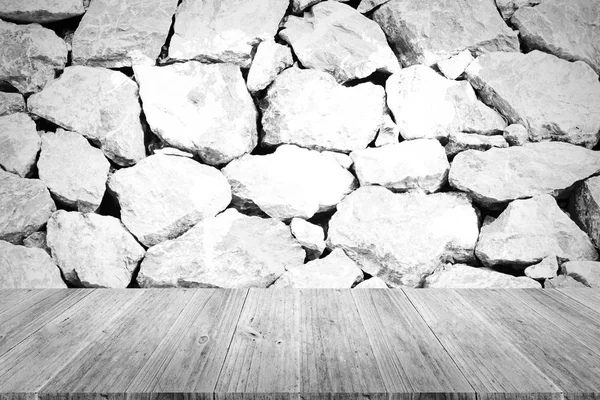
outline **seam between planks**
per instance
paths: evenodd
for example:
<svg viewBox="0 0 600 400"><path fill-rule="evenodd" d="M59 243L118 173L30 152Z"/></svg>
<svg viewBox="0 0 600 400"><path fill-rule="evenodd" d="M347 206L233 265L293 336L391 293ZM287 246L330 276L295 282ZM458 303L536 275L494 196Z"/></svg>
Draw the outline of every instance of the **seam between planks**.
<svg viewBox="0 0 600 400"><path fill-rule="evenodd" d="M21 304L17 303L2 311L0 311L0 320L2 319L2 315L8 312L14 308L18 307ZM32 304L30 308L34 307L36 305L52 296L52 294L39 300L36 303ZM6 289L2 291L9 291L12 289ZM33 289L30 293L34 294L35 295L34 291ZM1 291L0 293L0 297L2 295ZM49 290L53 290L51 289L46 289ZM57 289L60 290L62 289Z"/></svg>
<svg viewBox="0 0 600 400"><path fill-rule="evenodd" d="M563 290L559 288L560 289L553 289L557 292L560 293L565 296L572 300L573 300L582 305L588 309L596 313L600 314L597 309L592 308L590 305L582 302L577 298L570 295L569 296L569 291L563 291ZM593 289L582 289L585 290L595 290Z"/></svg>

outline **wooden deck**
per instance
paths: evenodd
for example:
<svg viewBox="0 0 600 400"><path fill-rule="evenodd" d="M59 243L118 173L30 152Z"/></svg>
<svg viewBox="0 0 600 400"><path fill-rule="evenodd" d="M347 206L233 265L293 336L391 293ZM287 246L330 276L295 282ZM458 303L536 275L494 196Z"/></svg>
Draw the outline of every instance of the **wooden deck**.
<svg viewBox="0 0 600 400"><path fill-rule="evenodd" d="M0 399L116 399L208 399L212 400L279 399L395 399L600 399L600 290L205 290L106 290L0 290Z"/></svg>

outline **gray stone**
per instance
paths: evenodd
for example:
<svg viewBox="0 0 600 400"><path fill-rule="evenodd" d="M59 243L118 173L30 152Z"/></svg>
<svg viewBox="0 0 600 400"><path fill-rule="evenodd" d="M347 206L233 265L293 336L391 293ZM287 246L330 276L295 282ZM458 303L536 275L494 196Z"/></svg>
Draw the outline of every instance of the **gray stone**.
<svg viewBox="0 0 600 400"><path fill-rule="evenodd" d="M531 141L551 140L564 141L592 148L600 138L600 95L600 83L595 72L584 62L569 62L548 54L536 50L526 54L497 52L480 56L470 64L466 71L467 79L479 93L482 101L500 112L511 124L519 123L527 127Z"/></svg>
<svg viewBox="0 0 600 400"><path fill-rule="evenodd" d="M465 50L452 57L448 59L439 61L437 65L439 69L446 78L451 79L456 79L461 76L470 63L474 60L469 50Z"/></svg>
<svg viewBox="0 0 600 400"><path fill-rule="evenodd" d="M43 250L14 245L5 241L0 240L0 289L44 289L67 288L61 278L59 269L48 254Z"/></svg>
<svg viewBox="0 0 600 400"><path fill-rule="evenodd" d="M598 259L598 253L588 236L582 231L577 226L558 206L555 199L548 195L540 195L530 199L513 201L499 217L492 223L482 228L476 250L476 255L485 267L491 267L509 265L519 269L538 263L547 257L557 257L564 260L589 260L594 261Z"/></svg>
<svg viewBox="0 0 600 400"><path fill-rule="evenodd" d="M177 239L166 241L149 249L140 269L138 280L142 287L218 287L231 288L268 287L287 270L302 265L305 255L303 249L291 235L289 228L281 222L273 219L246 216L233 209L229 209L217 216L205 219Z"/></svg>
<svg viewBox="0 0 600 400"><path fill-rule="evenodd" d="M587 288L587 286L580 282L569 276L563 275L559 275L558 277L550 279L545 280L544 284L544 288L548 289L571 288Z"/></svg>
<svg viewBox="0 0 600 400"><path fill-rule="evenodd" d="M47 231L47 243L51 250L53 258L62 271L66 280L78 287L94 287L125 288L130 284L133 273L145 253L143 248L126 229L120 221L114 217L60 210L53 214L48 222Z"/></svg>
<svg viewBox="0 0 600 400"><path fill-rule="evenodd" d="M388 289L388 287L386 283L381 279L377 277L372 277L360 283L355 286L354 289Z"/></svg>
<svg viewBox="0 0 600 400"><path fill-rule="evenodd" d="M263 90L270 85L280 72L293 65L293 60L292 53L289 47L278 44L271 40L267 40L260 43L254 56L247 78L247 88L252 94Z"/></svg>
<svg viewBox="0 0 600 400"><path fill-rule="evenodd" d="M588 235L597 248L600 248L600 177L593 177L584 181L577 185L570 199L570 211L574 219L579 225Z"/></svg>
<svg viewBox="0 0 600 400"><path fill-rule="evenodd" d="M64 41L51 30L45 28L38 24L20 25L0 20L0 83L8 83L23 94L40 91L50 82L54 79L56 74L65 68L67 60L67 47Z"/></svg>
<svg viewBox="0 0 600 400"><path fill-rule="evenodd" d="M466 265L457 264L455 265L447 265L434 273L425 279L424 288L443 288L458 289L469 288L502 289L529 288L541 288L541 284L527 277L516 277L486 268L477 268Z"/></svg>
<svg viewBox="0 0 600 400"><path fill-rule="evenodd" d="M25 113L18 113L0 117L0 168L23 177L27 177L31 175L33 167L35 166L37 155L40 149L41 140L36 130L36 123Z"/></svg>
<svg viewBox="0 0 600 400"><path fill-rule="evenodd" d="M519 124L511 124L503 130L503 135L505 139L509 144L511 146L521 146L529 142L529 133L527 129L523 125Z"/></svg>
<svg viewBox="0 0 600 400"><path fill-rule="evenodd" d="M51 254L51 250L47 245L47 233L44 231L35 232L23 239L23 246L30 248L36 248L41 249L45 251L49 254Z"/></svg>
<svg viewBox="0 0 600 400"><path fill-rule="evenodd" d="M364 14L368 13L377 7L385 3L390 0L361 0L357 9L360 12Z"/></svg>
<svg viewBox="0 0 600 400"><path fill-rule="evenodd" d="M399 142L400 132L399 128L393 120L390 114L387 113L383 116L375 142L375 147L381 147L390 144L395 144Z"/></svg>
<svg viewBox="0 0 600 400"><path fill-rule="evenodd" d="M32 96L28 100L29 111L70 131L78 132L99 145L106 156L120 166L130 166L145 157L144 134L140 120L141 108L139 102L137 85L125 75L119 72L99 68L75 66L66 68L63 74L43 91Z"/></svg>
<svg viewBox="0 0 600 400"><path fill-rule="evenodd" d="M591 288L600 288L600 262L586 261L572 261L564 263L561 267L562 273L578 281Z"/></svg>
<svg viewBox="0 0 600 400"><path fill-rule="evenodd" d="M498 8L502 16L505 20L509 20L518 9L522 7L527 7L534 6L541 3L541 0L495 0Z"/></svg>
<svg viewBox="0 0 600 400"><path fill-rule="evenodd" d="M468 150L474 150L485 151L494 148L505 148L510 146L502 135L491 136L476 134L470 134L459 132L449 134L449 140L445 147L446 154L450 157L453 157L459 153Z"/></svg>
<svg viewBox="0 0 600 400"><path fill-rule="evenodd" d="M532 279L540 280L547 279L551 279L556 277L559 267L558 262L556 256L552 255L544 258L540 263L525 268L524 272L526 276Z"/></svg>
<svg viewBox="0 0 600 400"><path fill-rule="evenodd" d="M310 260L318 259L322 254L326 248L325 239L325 234L323 228L317 225L315 225L301 218L292 218L290 225L290 229L292 234L298 241L306 251L307 259Z"/></svg>
<svg viewBox="0 0 600 400"><path fill-rule="evenodd" d="M526 198L541 194L550 194L559 198L566 196L573 184L600 172L600 153L567 143L551 142L542 142L501 149L493 148L485 152L470 150L458 154L453 160L449 175L449 182L454 188L468 193L478 202L488 208L500 208L506 203L515 199Z"/></svg>
<svg viewBox="0 0 600 400"><path fill-rule="evenodd" d="M439 193L428 195L420 193L395 194L384 188L373 186L360 188L345 198L337 207L337 211L330 220L327 243L329 248L340 248L367 273L382 278L389 287L407 286L416 287L421 285L424 279L440 266L448 262L475 262L474 251L479 231L478 215L467 196L454 193Z"/></svg>
<svg viewBox="0 0 600 400"><path fill-rule="evenodd" d="M222 165L251 151L257 145L257 112L238 66L231 64L215 64L209 65L194 61L159 67L149 66L139 66L134 68L136 80L140 86L140 94L145 115L152 131L168 144L185 151L197 154L203 162L212 165Z"/></svg>
<svg viewBox="0 0 600 400"><path fill-rule="evenodd" d="M292 11L294 14L298 14L310 7L323 1L325 0L293 0L291 1L292 5ZM351 0L349 0L337 0L335 1L347 2Z"/></svg>
<svg viewBox="0 0 600 400"><path fill-rule="evenodd" d="M22 95L18 93L14 93L0 92L0 117L3 116L26 111L25 103L24 99Z"/></svg>
<svg viewBox="0 0 600 400"><path fill-rule="evenodd" d="M127 228L140 242L149 247L166 240L178 237L201 220L215 215L227 207L231 199L231 188L224 176L216 169L183 157L159 155L152 155L133 167L117 171L108 179L108 187L116 196L121 208L121 219Z"/></svg>
<svg viewBox="0 0 600 400"><path fill-rule="evenodd" d="M47 23L59 21L83 15L85 11L84 5L82 0L29 0L25 1L15 0L0 0L0 18L15 21L22 22Z"/></svg>

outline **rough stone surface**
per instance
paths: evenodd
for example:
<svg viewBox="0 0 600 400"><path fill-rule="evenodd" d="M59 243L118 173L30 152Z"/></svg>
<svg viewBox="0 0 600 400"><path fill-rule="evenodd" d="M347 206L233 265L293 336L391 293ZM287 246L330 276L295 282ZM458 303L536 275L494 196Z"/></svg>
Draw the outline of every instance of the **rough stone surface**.
<svg viewBox="0 0 600 400"><path fill-rule="evenodd" d="M183 0L176 13L174 29L175 33L171 40L169 51L169 57L173 59L185 60L194 59L206 62L227 62L237 64L244 68L250 67L254 47L264 40L272 40L276 34L280 23L289 5L289 0L253 0L249 1L233 0Z"/></svg>
<svg viewBox="0 0 600 400"><path fill-rule="evenodd" d="M222 171L231 185L235 205L241 209L257 207L272 218L286 220L296 217L308 219L316 213L331 210L349 193L356 188L357 184L353 175L330 158L322 156L319 152L288 145L278 147L274 154L262 156L247 155L230 163Z"/></svg>
<svg viewBox="0 0 600 400"><path fill-rule="evenodd" d="M324 251L326 246L325 241L325 234L323 228L300 218L292 218L290 225L290 229L292 234L306 251L307 259L310 260L316 259L320 257Z"/></svg>
<svg viewBox="0 0 600 400"><path fill-rule="evenodd" d="M524 272L526 276L532 279L540 280L547 279L551 279L556 277L559 267L557 259L555 256L550 256L545 258L539 263L525 268Z"/></svg>
<svg viewBox="0 0 600 400"><path fill-rule="evenodd" d="M198 154L203 162L213 165L225 164L252 150L257 145L257 113L252 99L248 92L239 67L231 64L218 64L208 65L193 61L163 67L141 66L134 68L136 80L140 86L140 94L146 118L153 132L170 145L182 150Z"/></svg>
<svg viewBox="0 0 600 400"><path fill-rule="evenodd" d="M59 210L53 214L48 222L47 231L47 243L51 250L53 258L61 269L66 280L78 287L94 287L125 288L130 284L133 273L146 252L126 229L120 221L114 217Z"/></svg>
<svg viewBox="0 0 600 400"><path fill-rule="evenodd" d="M541 0L495 0L498 8L502 16L505 20L509 20L518 9L522 7L527 7L534 6L541 3Z"/></svg>
<svg viewBox="0 0 600 400"><path fill-rule="evenodd" d="M359 5L357 9L360 12L364 14L368 13L374 9L382 4L383 4L390 0L361 0Z"/></svg>
<svg viewBox="0 0 600 400"><path fill-rule="evenodd" d="M0 0L0 18L13 21L35 23L46 23L58 21L79 16L85 13L84 5L82 0L29 0L25 1L5 0Z"/></svg>
<svg viewBox="0 0 600 400"><path fill-rule="evenodd" d="M48 254L43 250L14 245L5 241L0 240L0 289L28 289L67 288L61 278L59 269Z"/></svg>
<svg viewBox="0 0 600 400"><path fill-rule="evenodd" d="M388 287L385 282L381 279L377 277L372 277L360 283L355 286L354 289L388 289Z"/></svg>
<svg viewBox="0 0 600 400"><path fill-rule="evenodd" d="M600 13L600 3L596 0L573 0L566 3L559 0L546 0L541 4L535 7L523 7L516 11L512 17L511 21L519 31L519 35L526 48L540 50L570 61L582 60L589 65L600 75L600 25L597 20Z"/></svg>
<svg viewBox="0 0 600 400"><path fill-rule="evenodd" d="M36 130L36 124L26 113L17 113L6 116L0 117L0 168L23 177L27 177L31 175L32 170L36 163L37 155L40 149L41 140Z"/></svg>
<svg viewBox="0 0 600 400"><path fill-rule="evenodd" d="M84 137L77 133L58 129L56 133L48 132L43 135L40 157L37 164L40 178L46 185L56 200L65 205L82 212L95 212L101 204L105 191L110 164L99 149L92 147Z"/></svg>
<svg viewBox="0 0 600 400"><path fill-rule="evenodd" d="M592 240L596 247L600 249L600 177L592 177L579 184L575 189L570 200L570 210L573 217Z"/></svg>
<svg viewBox="0 0 600 400"><path fill-rule="evenodd" d="M306 9L314 5L323 1L325 0L293 0L291 1L292 5L292 11L294 14L298 14L305 10ZM347 2L351 0L349 0L337 0L335 1Z"/></svg>
<svg viewBox="0 0 600 400"><path fill-rule="evenodd" d="M505 148L509 146L505 138L501 135L491 136L476 134L468 134L459 132L449 134L449 140L445 147L446 154L450 157L453 157L459 153L468 150L474 150L485 151L494 148Z"/></svg>
<svg viewBox="0 0 600 400"><path fill-rule="evenodd" d="M389 113L385 113L383 117L375 142L375 147L381 147L390 144L395 144L399 142L400 131L398 127L394 121Z"/></svg>
<svg viewBox="0 0 600 400"><path fill-rule="evenodd" d="M124 166L132 165L145 157L144 134L140 120L141 108L139 102L137 85L125 75L119 72L99 68L76 66L66 68L63 74L43 91L32 96L28 100L29 111L70 131L78 132L99 145L106 156L119 165Z"/></svg>
<svg viewBox="0 0 600 400"><path fill-rule="evenodd" d="M24 112L26 108L24 99L22 95L18 93L9 93L0 91L0 117L16 113Z"/></svg>
<svg viewBox="0 0 600 400"><path fill-rule="evenodd" d="M451 79L456 79L461 76L470 63L474 60L469 50L465 50L454 56L453 56L446 60L442 60L437 63L438 68L446 78Z"/></svg>
<svg viewBox="0 0 600 400"><path fill-rule="evenodd" d="M329 224L327 244L331 248L340 248L368 274L382 278L391 288L403 285L417 287L421 285L424 279L440 266L448 262L474 262L474 250L478 235L478 216L467 196L453 193L441 193L426 195L419 193L395 194L384 188L371 186L360 188L345 198L339 205Z"/></svg>
<svg viewBox="0 0 600 400"><path fill-rule="evenodd" d="M540 195L530 199L513 201L499 217L492 223L482 228L475 254L485 267L508 265L518 268L523 268L541 262L545 257L555 256L565 260L589 260L593 261L598 259L598 253L588 236L582 231L577 226L558 206L555 199L548 195Z"/></svg>
<svg viewBox="0 0 600 400"><path fill-rule="evenodd" d="M23 246L30 248L36 248L41 249L45 251L49 254L51 254L51 251L47 245L47 233L44 231L35 232L23 239Z"/></svg>
<svg viewBox="0 0 600 400"><path fill-rule="evenodd" d="M520 124L511 124L503 130L503 135L505 139L509 144L511 146L521 146L529 142L529 133L526 127Z"/></svg>
<svg viewBox="0 0 600 400"><path fill-rule="evenodd" d="M22 93L30 93L40 91L55 78L56 73L64 69L67 61L67 47L64 41L51 30L45 28L38 24L20 25L0 20L0 83L4 82L9 84Z"/></svg>
<svg viewBox="0 0 600 400"><path fill-rule="evenodd" d="M114 0L93 0L75 32L72 42L74 64L112 68L129 67L135 65L154 65L167 38L172 21L172 17L177 7L178 0L132 0L128 1Z"/></svg>
<svg viewBox="0 0 600 400"><path fill-rule="evenodd" d="M392 73L399 72L401 67L389 46L385 36L378 25L350 6L334 1L324 1L315 5L301 17L289 16L282 29L278 35L291 45L301 64L306 68L317 69L331 73L340 83L355 79L365 78L377 71Z"/></svg>
<svg viewBox="0 0 600 400"><path fill-rule="evenodd" d="M450 167L444 149L436 139L416 139L377 148L369 148L351 153L355 171L361 186L378 185L385 187L395 192L403 192L416 190L431 193L439 190L447 181L448 172Z"/></svg>
<svg viewBox="0 0 600 400"><path fill-rule="evenodd" d="M162 243L149 249L140 269L138 280L142 287L218 287L231 288L268 287L287 270L302 265L305 255L304 250L292 236L288 227L278 220L246 216L233 209L229 209L217 216L203 220L179 238Z"/></svg>
<svg viewBox="0 0 600 400"><path fill-rule="evenodd" d="M506 25L498 13L493 0L459 0L448 2L444 0L425 0L416 2L412 0L390 0L373 12L373 18L382 28L403 66L418 64L431 65L451 57L466 49L478 54L491 51L519 51L519 41L516 33Z"/></svg>
<svg viewBox="0 0 600 400"><path fill-rule="evenodd" d="M558 277L550 279L544 280L544 287L548 289L571 288L586 288L587 286L571 277L572 276L560 275Z"/></svg>
<svg viewBox="0 0 600 400"><path fill-rule="evenodd" d="M392 113L404 139L431 138L447 138L449 134L458 131L471 133L492 134L503 130L506 124L500 115L477 99L475 92L468 82L449 80L436 73L429 67L418 65L403 69L400 73L392 75L386 82L387 104ZM433 114L430 110L437 110Z"/></svg>
<svg viewBox="0 0 600 400"><path fill-rule="evenodd" d="M312 261L307 264L288 269L272 286L272 288L297 288L338 289L351 288L354 284L363 280L363 273L356 263L352 260L340 249L335 249L333 252L324 258Z"/></svg>
<svg viewBox="0 0 600 400"><path fill-rule="evenodd" d="M153 155L143 160L134 167L117 171L108 179L108 188L115 193L121 208L121 219L128 230L136 236L139 241L148 247L179 236L201 220L215 215L227 207L231 199L231 191L226 179L217 169L183 157L159 155Z"/></svg>
<svg viewBox="0 0 600 400"><path fill-rule="evenodd" d="M482 101L500 112L511 124L519 123L527 127L531 141L551 140L564 141L592 148L600 139L600 83L595 72L585 62L569 62L548 54L536 50L526 54L497 52L480 56L470 64L466 71L467 79L479 93Z"/></svg>
<svg viewBox="0 0 600 400"><path fill-rule="evenodd" d="M600 262L586 261L570 261L562 264L561 268L563 273L591 288L600 288Z"/></svg>
<svg viewBox="0 0 600 400"><path fill-rule="evenodd" d="M0 170L0 239L15 244L20 244L24 238L37 231L45 225L56 207L46 187L41 181L37 180L21 178L16 175Z"/></svg>
<svg viewBox="0 0 600 400"><path fill-rule="evenodd" d="M556 197L561 197L566 194L573 184L600 172L600 153L566 143L552 142L543 142L501 149L493 148L485 152L470 150L458 154L452 163L449 176L449 182L454 188L468 193L481 204L490 208L497 208L514 199L531 197L540 194L551 194Z"/></svg>
<svg viewBox="0 0 600 400"><path fill-rule="evenodd" d="M486 268L476 268L466 265L457 264L446 266L425 279L424 288L475 288L498 289L533 288L541 289L541 284L527 277L516 277Z"/></svg>
<svg viewBox="0 0 600 400"><path fill-rule="evenodd" d="M247 88L252 94L263 90L272 83L279 73L293 65L293 60L292 53L289 47L267 40L259 44L247 77Z"/></svg>
<svg viewBox="0 0 600 400"><path fill-rule="evenodd" d="M262 142L267 145L292 144L322 150L332 150L346 153L365 148L375 138L385 111L385 89L370 83L359 84L353 87L345 87L338 84L330 74L315 70L303 70L293 66L280 74L269 88L262 109L262 126L265 134Z"/></svg>

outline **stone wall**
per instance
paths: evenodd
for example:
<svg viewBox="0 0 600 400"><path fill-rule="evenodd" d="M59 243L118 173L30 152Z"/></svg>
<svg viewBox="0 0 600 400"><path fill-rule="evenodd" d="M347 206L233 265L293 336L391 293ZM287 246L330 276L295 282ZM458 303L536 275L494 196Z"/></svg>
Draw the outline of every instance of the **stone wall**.
<svg viewBox="0 0 600 400"><path fill-rule="evenodd" d="M310 288L459 287L600 287L600 203L600 85L600 4L595 0L419 0L318 1L314 0L33 0L0 0L0 287L306 287Z"/></svg>

